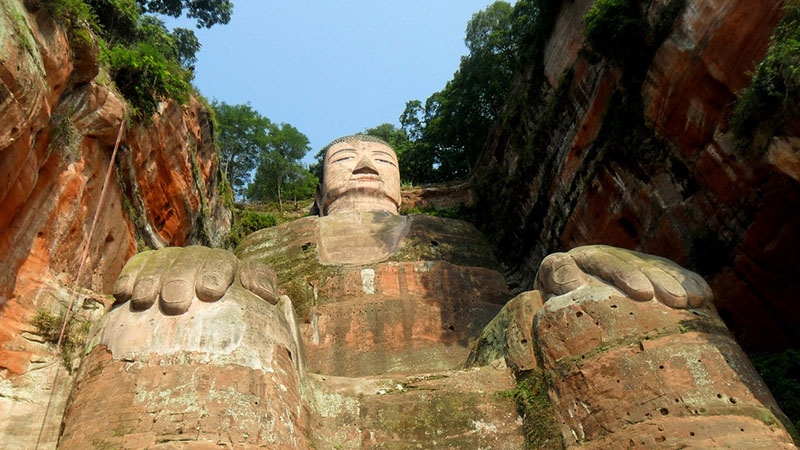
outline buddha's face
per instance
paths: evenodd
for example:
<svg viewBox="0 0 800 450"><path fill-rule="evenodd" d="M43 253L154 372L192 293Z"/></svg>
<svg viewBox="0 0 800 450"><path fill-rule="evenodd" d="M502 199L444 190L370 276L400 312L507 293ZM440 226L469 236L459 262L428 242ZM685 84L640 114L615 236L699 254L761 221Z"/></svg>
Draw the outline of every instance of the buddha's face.
<svg viewBox="0 0 800 450"><path fill-rule="evenodd" d="M362 211L386 211L397 215L401 199L400 192L400 177L397 156L391 147L378 142L353 140L336 143L328 149L323 164L324 176L317 195L317 204L322 216L333 214L339 212Z"/></svg>

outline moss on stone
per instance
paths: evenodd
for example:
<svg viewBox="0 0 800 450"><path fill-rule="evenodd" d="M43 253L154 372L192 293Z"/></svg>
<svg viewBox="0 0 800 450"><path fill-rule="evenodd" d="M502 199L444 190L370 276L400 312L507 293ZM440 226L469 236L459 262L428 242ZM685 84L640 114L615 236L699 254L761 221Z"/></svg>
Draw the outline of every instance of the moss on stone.
<svg viewBox="0 0 800 450"><path fill-rule="evenodd" d="M517 387L502 394L516 401L518 410L523 419L523 430L525 434L526 449L563 449L564 445L557 422L554 408L548 394L550 383L549 375L542 368L521 372L517 375Z"/></svg>

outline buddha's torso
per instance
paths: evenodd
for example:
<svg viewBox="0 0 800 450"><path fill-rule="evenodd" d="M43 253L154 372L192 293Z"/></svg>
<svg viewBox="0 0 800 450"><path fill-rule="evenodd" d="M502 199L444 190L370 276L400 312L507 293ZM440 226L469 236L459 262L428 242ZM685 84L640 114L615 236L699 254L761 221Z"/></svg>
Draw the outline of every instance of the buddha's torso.
<svg viewBox="0 0 800 450"><path fill-rule="evenodd" d="M418 215L405 216L361 212L320 217L314 216L260 231L247 237L237 249L239 258L260 260L275 270L282 293L289 295L299 314L310 371L333 375L356 376L383 373L415 373L453 368L464 362L469 350L469 344L511 296L489 247L474 226L462 221Z"/></svg>

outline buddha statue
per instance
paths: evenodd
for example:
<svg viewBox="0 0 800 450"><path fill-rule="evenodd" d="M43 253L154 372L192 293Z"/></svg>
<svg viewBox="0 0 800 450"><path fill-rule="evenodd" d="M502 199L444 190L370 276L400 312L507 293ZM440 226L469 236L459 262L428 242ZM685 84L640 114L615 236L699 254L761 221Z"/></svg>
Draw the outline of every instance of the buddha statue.
<svg viewBox="0 0 800 450"><path fill-rule="evenodd" d="M586 246L546 257L537 274L535 289L512 298L489 245L473 226L463 221L418 215L400 215L400 179L397 156L389 145L373 137L357 135L338 139L327 147L316 199L318 214L260 231L244 239L235 252L201 247L169 248L139 253L126 264L114 288L115 305L105 316L77 375L77 385L68 403L59 448L121 447L126 448L475 448L522 449L531 439L513 394L520 375L538 370L549 382L544 388L554 431L536 442L544 448L641 448L708 447L715 443L739 445L744 436L765 448L793 448L775 402L715 312L710 289L701 277L663 258L608 246Z"/></svg>

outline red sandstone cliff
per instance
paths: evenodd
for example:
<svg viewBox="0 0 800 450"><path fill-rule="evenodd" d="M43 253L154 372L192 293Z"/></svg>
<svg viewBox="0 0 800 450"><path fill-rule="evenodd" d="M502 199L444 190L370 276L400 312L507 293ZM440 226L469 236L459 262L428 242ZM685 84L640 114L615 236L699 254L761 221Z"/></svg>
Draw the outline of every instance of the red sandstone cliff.
<svg viewBox="0 0 800 450"><path fill-rule="evenodd" d="M37 436L53 374L55 355L30 323L40 308L57 314L64 311L69 298L69 288L74 282L95 212L100 211L79 286L107 293L126 260L144 245L154 248L195 242L214 243L230 224L230 213L217 194L218 162L213 140L213 126L206 108L195 99L184 105L167 103L150 126L127 122L104 203L97 205L119 128L127 112L124 100L105 82L99 82L98 48L91 46L72 47L66 30L33 2L10 0L0 4L0 231L0 418L0 431L6 444L20 439L19 448L31 448L38 439L51 445L58 428L58 412L42 436ZM85 301L86 291L76 299L85 311L100 312L104 297ZM53 407L58 409L69 383L59 383Z"/></svg>
<svg viewBox="0 0 800 450"><path fill-rule="evenodd" d="M663 41L658 44L638 83L625 82L632 69L610 62L591 51L583 41L583 18L593 1L563 2L544 52L543 70L531 67L518 79L503 125L496 128L476 179L479 208L486 208L509 224L509 217L517 217L516 225L493 237L501 243L501 254L512 267L511 279L520 290L530 288L540 260L551 252L591 243L604 243L662 255L701 272L714 288L718 309L745 348L756 350L783 348L800 342L800 318L793 303L800 281L796 273L800 265L800 186L797 166L798 140L788 130L775 137L767 152L736 148L727 123L738 92L748 85L754 65L764 57L772 31L782 14L782 1L688 0L679 10ZM674 2L655 0L640 2L644 17L653 27ZM482 226L491 235L493 222L488 218ZM616 128L621 140L610 139Z"/></svg>

